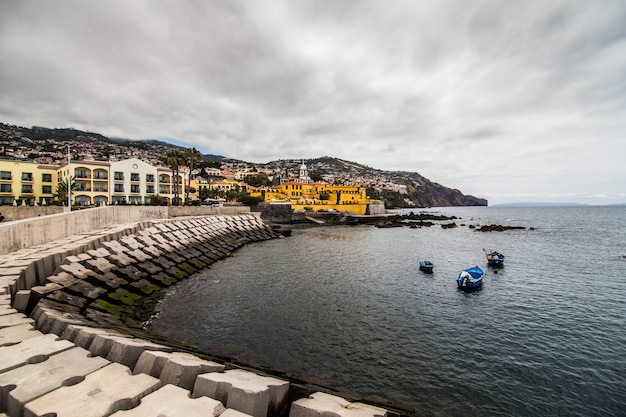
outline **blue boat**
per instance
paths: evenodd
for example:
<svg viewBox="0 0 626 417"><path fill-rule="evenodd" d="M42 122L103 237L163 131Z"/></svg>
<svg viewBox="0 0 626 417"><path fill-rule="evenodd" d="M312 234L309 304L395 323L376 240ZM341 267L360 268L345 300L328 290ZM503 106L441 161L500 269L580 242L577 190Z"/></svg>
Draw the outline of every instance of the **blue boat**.
<svg viewBox="0 0 626 417"><path fill-rule="evenodd" d="M419 263L419 269L424 272L427 273L433 273L433 269L434 265L431 261L425 260L420 260Z"/></svg>
<svg viewBox="0 0 626 417"><path fill-rule="evenodd" d="M482 269L477 266L463 270L457 277L457 284L459 289L468 290L476 289L481 287L484 273Z"/></svg>
<svg viewBox="0 0 626 417"><path fill-rule="evenodd" d="M502 267L503 265L504 259L504 255L496 251L492 250L486 251L483 247L483 250L485 253L487 261L488 266L497 267Z"/></svg>

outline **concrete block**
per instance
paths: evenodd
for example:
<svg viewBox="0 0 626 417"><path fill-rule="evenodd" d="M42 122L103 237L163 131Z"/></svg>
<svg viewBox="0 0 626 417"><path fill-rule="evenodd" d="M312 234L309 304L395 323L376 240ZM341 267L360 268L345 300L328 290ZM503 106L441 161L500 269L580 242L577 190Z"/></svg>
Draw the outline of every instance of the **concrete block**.
<svg viewBox="0 0 626 417"><path fill-rule="evenodd" d="M81 325L84 320L80 317L76 317L69 313L61 312L52 310L48 310L45 317L42 314L42 321L37 320L37 328L44 333L51 333L60 336L63 334L68 325Z"/></svg>
<svg viewBox="0 0 626 417"><path fill-rule="evenodd" d="M107 293L107 289L94 285L84 280L80 280L67 287L67 290L78 294L83 296L88 299L94 300Z"/></svg>
<svg viewBox="0 0 626 417"><path fill-rule="evenodd" d="M147 246L143 248L144 252L151 255L153 258L161 255L165 252L164 251L156 247L155 245Z"/></svg>
<svg viewBox="0 0 626 417"><path fill-rule="evenodd" d="M150 260L154 257L152 256L142 249L136 249L132 251L129 251L127 254L132 257L136 259L138 260L136 261L142 262Z"/></svg>
<svg viewBox="0 0 626 417"><path fill-rule="evenodd" d="M72 386L59 388L26 404L24 411L24 417L45 417L49 416L62 417L98 417L107 416L120 410L129 409L137 406L141 398L160 388L159 380L144 374L132 376L125 366L113 363L102 368L86 376L82 382Z"/></svg>
<svg viewBox="0 0 626 417"><path fill-rule="evenodd" d="M34 320L28 317L21 313L17 313L15 314L9 314L0 316L0 329L8 327L13 326L24 324L29 324L34 325Z"/></svg>
<svg viewBox="0 0 626 417"><path fill-rule="evenodd" d="M5 295L0 295L0 305L10 305L11 303L11 299L10 295L4 294Z"/></svg>
<svg viewBox="0 0 626 417"><path fill-rule="evenodd" d="M226 411L224 413L220 414L220 417L251 417L250 415L233 409L228 408L230 409L226 409Z"/></svg>
<svg viewBox="0 0 626 417"><path fill-rule="evenodd" d="M116 240L112 240L112 241L103 242L102 245L112 253L115 253L119 254L127 252L128 249Z"/></svg>
<svg viewBox="0 0 626 417"><path fill-rule="evenodd" d="M126 337L122 333L111 330L79 325L73 325L69 324L66 328L61 337L67 340L70 340L77 346L89 349L96 335L104 335L120 337Z"/></svg>
<svg viewBox="0 0 626 417"><path fill-rule="evenodd" d="M27 310L31 292L30 290L18 290L15 295L13 305L16 310L24 314ZM2 314L1 311L0 309L0 314Z"/></svg>
<svg viewBox="0 0 626 417"><path fill-rule="evenodd" d="M68 273L79 279L85 279L96 274L95 272L87 268L79 263L72 263L68 264L60 265L59 269Z"/></svg>
<svg viewBox="0 0 626 417"><path fill-rule="evenodd" d="M227 407L258 417L281 415L287 406L289 383L276 378L263 376L244 370L235 369L220 373L201 374L197 377L193 392L194 397L204 395L219 400Z"/></svg>
<svg viewBox="0 0 626 417"><path fill-rule="evenodd" d="M107 360L97 357L90 357L89 352L81 348L73 348L51 356L43 362L25 365L7 372L0 375L0 409L5 409L14 417L21 416L24 404L52 391L62 386L72 385L81 381L87 375L109 364Z"/></svg>
<svg viewBox="0 0 626 417"><path fill-rule="evenodd" d="M154 263L150 261L146 261L148 262L144 262L134 265L138 268L149 273L150 274L156 274L162 271L163 269Z"/></svg>
<svg viewBox="0 0 626 417"><path fill-rule="evenodd" d="M94 250L88 250L87 253L88 254L93 258L103 258L111 255L111 252L105 248L101 247Z"/></svg>
<svg viewBox="0 0 626 417"><path fill-rule="evenodd" d="M112 342L106 357L108 360L125 365L132 369L136 365L139 358L144 351L158 351L171 352L172 348L166 346L153 343L152 342L140 339L122 338L112 338ZM96 338L102 337L104 336L96 336Z"/></svg>
<svg viewBox="0 0 626 417"><path fill-rule="evenodd" d="M74 347L73 343L62 340L58 340L57 336L52 334L45 335L26 339L19 343L11 346L0 347L0 357L3 359L0 362L0 373L2 373L29 363L36 363L44 360L51 355L55 354Z"/></svg>
<svg viewBox="0 0 626 417"><path fill-rule="evenodd" d="M13 314L19 313L19 311L11 306L10 302L8 305L2 304L4 305L0 305L0 316L4 315ZM23 291L25 290L20 290Z"/></svg>
<svg viewBox="0 0 626 417"><path fill-rule="evenodd" d="M104 273L117 269L117 266L104 257L97 257L89 260L87 260L85 264L90 268L97 272Z"/></svg>
<svg viewBox="0 0 626 417"><path fill-rule="evenodd" d="M136 240L141 243L144 247L156 245L154 244L158 243L149 236L151 235L141 235L141 234L136 236Z"/></svg>
<svg viewBox="0 0 626 417"><path fill-rule="evenodd" d="M134 250L139 249L143 247L143 244L137 241L134 237L130 236L126 236L122 238L118 241L132 250Z"/></svg>
<svg viewBox="0 0 626 417"><path fill-rule="evenodd" d="M123 267L128 266L133 264L137 261L136 260L123 253L119 253L111 255L107 258L111 263L112 263L120 267Z"/></svg>
<svg viewBox="0 0 626 417"><path fill-rule="evenodd" d="M70 273L62 271L63 270L58 270L56 275L49 276L47 280L50 282L56 283L62 285L63 287L68 286L75 282L79 279Z"/></svg>
<svg viewBox="0 0 626 417"><path fill-rule="evenodd" d="M118 275L125 278L128 278L129 281L136 281L141 279L147 276L148 274L139 270L134 265L130 265L125 267L120 267L117 272Z"/></svg>
<svg viewBox="0 0 626 417"><path fill-rule="evenodd" d="M13 345L27 339L34 337L42 336L44 334L34 329L36 328L31 324L23 324L14 326L7 327L0 329L0 347Z"/></svg>
<svg viewBox="0 0 626 417"><path fill-rule="evenodd" d="M14 275L10 276L0 276L0 295L9 295L17 291L17 283L19 279L19 275Z"/></svg>
<svg viewBox="0 0 626 417"><path fill-rule="evenodd" d="M159 375L153 375L161 380L165 384L172 384L189 390L193 389L196 379L199 374L215 372L222 372L226 369L224 365L211 361L204 360L193 355L181 352L174 352L166 357Z"/></svg>
<svg viewBox="0 0 626 417"><path fill-rule="evenodd" d="M222 416L225 409L223 405L218 401L205 397L193 399L189 397L189 391L172 385L165 385L165 386L150 394L143 398L139 406L130 410L116 412L112 417L191 417Z"/></svg>
<svg viewBox="0 0 626 417"><path fill-rule="evenodd" d="M68 256L66 259L67 262L72 263L77 263L86 260L90 259L92 257L88 254L86 253L79 253L78 255L72 256Z"/></svg>
<svg viewBox="0 0 626 417"><path fill-rule="evenodd" d="M347 401L343 398L325 393L318 392L311 395L310 397L297 400L292 403L289 415L291 417L318 417L322 416L327 417L387 417L387 410L381 408L360 403L352 403Z"/></svg>
<svg viewBox="0 0 626 417"><path fill-rule="evenodd" d="M119 277L112 272L103 273L97 274L94 278L100 282L104 286L111 289L115 289L119 287L128 283L128 281L123 278Z"/></svg>
<svg viewBox="0 0 626 417"><path fill-rule="evenodd" d="M182 354L178 352L169 353L171 352L153 351L143 351L133 371L134 374L143 373L159 378L164 365L171 355Z"/></svg>

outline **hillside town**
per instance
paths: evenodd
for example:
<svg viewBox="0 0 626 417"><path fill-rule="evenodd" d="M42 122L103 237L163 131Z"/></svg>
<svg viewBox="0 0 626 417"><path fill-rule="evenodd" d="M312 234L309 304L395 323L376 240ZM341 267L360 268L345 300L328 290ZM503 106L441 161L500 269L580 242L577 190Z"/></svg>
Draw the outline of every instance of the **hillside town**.
<svg viewBox="0 0 626 417"><path fill-rule="evenodd" d="M486 201L462 194L433 183L415 173L403 173L384 171L330 157L304 160L300 159L283 159L262 164L246 162L213 155L196 155L195 163L190 165L181 160L175 172L163 157L169 153L185 153L185 148L154 140L136 141L110 139L98 134L69 129L25 128L0 123L0 165L6 178L11 163L33 164L40 168L55 173L45 177L62 183L67 177L69 155L72 174L82 195L76 193L72 203L79 205L106 204L200 204L206 201L254 201L243 197L251 197L257 201L294 201L296 196L302 207L308 207L306 200L316 200L318 209L327 210L334 194L341 195L342 190L329 191L328 186L352 187L347 195L357 190L362 203L368 199L381 200L389 207L414 207L435 205L437 193L443 189L446 193L443 205L486 205ZM0 204L17 204L64 203L58 197L56 182L41 184L14 184L11 188L5 179L0 178ZM132 172L135 166L145 168L147 178L158 179L158 183L135 181L125 184L103 183L111 177L104 172L110 170L115 181L115 172L121 173L118 178L126 177L144 180L140 172ZM287 193L284 184L295 182L319 185L315 189L308 188L295 194L292 189ZM97 173L100 167L99 179L84 177ZM305 177L301 178L303 164L306 170ZM21 177L20 172L10 178ZM357 212L365 212L360 207Z"/></svg>

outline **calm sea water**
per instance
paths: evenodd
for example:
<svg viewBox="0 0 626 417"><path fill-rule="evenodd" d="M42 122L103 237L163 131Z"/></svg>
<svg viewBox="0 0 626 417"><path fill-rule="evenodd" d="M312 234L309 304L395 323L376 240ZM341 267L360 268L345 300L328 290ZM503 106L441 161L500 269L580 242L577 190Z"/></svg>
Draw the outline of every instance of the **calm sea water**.
<svg viewBox="0 0 626 417"><path fill-rule="evenodd" d="M388 401L414 409L419 416L626 416L626 258L626 207L526 208L435 208L427 211L457 216L466 226L452 229L436 227L379 229L371 226L337 226L295 230L292 237L248 245L229 257L171 289L163 301L162 310L152 325L154 331L192 344L207 352L231 356L244 362L268 367L363 398ZM466 294L456 289L455 277L461 269L479 264L486 272L482 290ZM497 272L487 267L482 249L495 249L506 255L505 267ZM495 224L535 227L531 230L480 233L467 225ZM429 259L435 264L434 275L419 272L418 260Z"/></svg>

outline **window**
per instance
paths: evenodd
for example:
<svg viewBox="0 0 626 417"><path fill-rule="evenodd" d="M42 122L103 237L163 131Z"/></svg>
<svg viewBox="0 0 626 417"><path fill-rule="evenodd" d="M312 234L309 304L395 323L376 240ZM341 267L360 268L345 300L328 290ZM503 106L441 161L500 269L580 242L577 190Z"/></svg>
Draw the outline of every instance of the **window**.
<svg viewBox="0 0 626 417"><path fill-rule="evenodd" d="M134 182L138 182L140 181L140 177L138 173L131 173L131 181Z"/></svg>
<svg viewBox="0 0 626 417"><path fill-rule="evenodd" d="M0 192L5 193L11 193L12 191L12 185L10 184L0 184Z"/></svg>
<svg viewBox="0 0 626 417"><path fill-rule="evenodd" d="M95 185L94 183L94 191L99 192L104 192L106 191L105 186L104 184L100 184L96 183Z"/></svg>
<svg viewBox="0 0 626 417"><path fill-rule="evenodd" d="M0 171L0 180L11 180L12 178L12 173L8 171Z"/></svg>
<svg viewBox="0 0 626 417"><path fill-rule="evenodd" d="M77 191L86 191L86 184L84 183L76 183L75 186Z"/></svg>
<svg viewBox="0 0 626 417"><path fill-rule="evenodd" d="M114 180L119 181L120 181L124 180L124 177L123 172L115 172L114 175Z"/></svg>
<svg viewBox="0 0 626 417"><path fill-rule="evenodd" d="M22 194L29 194L33 193L33 190L32 185L28 184L23 184L22 187Z"/></svg>
<svg viewBox="0 0 626 417"><path fill-rule="evenodd" d="M146 177L146 182L148 182L153 183L154 181L154 175L152 174L147 174Z"/></svg>
<svg viewBox="0 0 626 417"><path fill-rule="evenodd" d="M155 187L151 185L148 185L146 188L146 193L151 194L153 194L155 191Z"/></svg>
<svg viewBox="0 0 626 417"><path fill-rule="evenodd" d="M135 184L131 185L131 193L140 193L140 187L141 186Z"/></svg>
<svg viewBox="0 0 626 417"><path fill-rule="evenodd" d="M107 179L106 172L100 171L96 171L94 174L94 178L99 180L103 180Z"/></svg>
<svg viewBox="0 0 626 417"><path fill-rule="evenodd" d="M42 182L52 182L52 174L42 174Z"/></svg>
<svg viewBox="0 0 626 417"><path fill-rule="evenodd" d="M86 172L85 169L80 169L80 168L75 170L75 177L78 178L87 178Z"/></svg>
<svg viewBox="0 0 626 417"><path fill-rule="evenodd" d="M42 194L52 194L52 187L48 185L44 185L43 187L42 185Z"/></svg>
<svg viewBox="0 0 626 417"><path fill-rule="evenodd" d="M22 172L22 181L33 181L32 174L33 173L28 173L24 172L23 174Z"/></svg>
<svg viewBox="0 0 626 417"><path fill-rule="evenodd" d="M124 188L123 184L115 184L114 187L114 192L118 193L122 193L124 192Z"/></svg>

